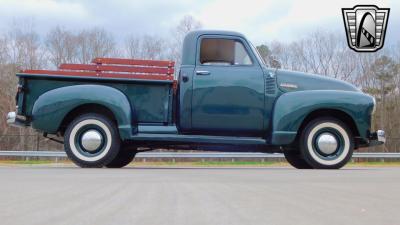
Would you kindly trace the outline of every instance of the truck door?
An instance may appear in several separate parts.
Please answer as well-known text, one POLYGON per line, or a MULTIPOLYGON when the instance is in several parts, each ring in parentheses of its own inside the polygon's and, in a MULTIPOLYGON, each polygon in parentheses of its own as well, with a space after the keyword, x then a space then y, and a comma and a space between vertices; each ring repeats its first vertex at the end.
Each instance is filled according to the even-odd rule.
POLYGON ((203 35, 198 39, 196 65, 193 76, 192 113, 192 129, 201 133, 209 133, 243 135, 261 134, 263 130, 264 114, 264 76, 260 65, 253 53, 248 43, 242 38, 233 36, 211 35, 203 35))

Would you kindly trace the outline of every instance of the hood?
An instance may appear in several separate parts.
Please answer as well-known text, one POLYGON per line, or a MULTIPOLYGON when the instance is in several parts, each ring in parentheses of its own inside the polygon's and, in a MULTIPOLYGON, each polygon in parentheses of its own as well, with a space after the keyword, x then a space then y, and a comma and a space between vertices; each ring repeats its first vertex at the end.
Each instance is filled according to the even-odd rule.
POLYGON ((336 79, 327 77, 320 75, 309 74, 300 72, 289 71, 283 70, 276 70, 277 81, 277 85, 281 91, 286 92, 292 91, 313 90, 336 90, 349 91, 362 92, 352 84, 336 79))

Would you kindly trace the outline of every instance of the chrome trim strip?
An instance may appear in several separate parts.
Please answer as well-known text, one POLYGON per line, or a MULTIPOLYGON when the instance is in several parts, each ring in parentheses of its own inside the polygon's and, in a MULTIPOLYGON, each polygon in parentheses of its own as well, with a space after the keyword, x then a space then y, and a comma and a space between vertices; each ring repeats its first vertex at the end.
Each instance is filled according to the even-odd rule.
POLYGON ((280 83, 280 87, 284 88, 288 88, 297 89, 298 87, 298 85, 291 83, 280 83))

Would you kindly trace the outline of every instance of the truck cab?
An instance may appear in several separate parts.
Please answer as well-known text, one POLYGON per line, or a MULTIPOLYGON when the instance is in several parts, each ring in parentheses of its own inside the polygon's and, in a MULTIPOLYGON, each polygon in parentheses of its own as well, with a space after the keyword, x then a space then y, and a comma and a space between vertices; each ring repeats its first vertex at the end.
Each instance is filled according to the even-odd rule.
POLYGON ((186 118, 178 123, 179 129, 185 132, 191 132, 218 135, 251 136, 263 137, 269 126, 270 116, 277 89, 273 70, 268 70, 260 60, 256 52, 252 46, 241 34, 229 32, 222 32, 201 31, 189 33, 184 41, 184 48, 182 66, 179 73, 179 91, 178 95, 179 107, 177 118, 186 118))
POLYGON ((316 168, 336 169, 345 165, 351 157, 354 149, 385 143, 384 131, 371 132, 371 118, 376 107, 375 99, 346 82, 322 76, 275 69, 267 67, 252 44, 241 34, 236 32, 201 30, 188 33, 183 42, 182 62, 175 81, 173 74, 174 62, 147 60, 96 58, 92 64, 62 64, 58 70, 24 71, 16 75, 20 78, 17 100, 18 111, 7 114, 8 124, 18 126, 30 126, 54 140, 61 137, 67 154, 73 162, 82 167, 122 167, 131 162, 137 152, 157 148, 224 151, 282 152, 290 164, 297 168, 306 169, 316 168))

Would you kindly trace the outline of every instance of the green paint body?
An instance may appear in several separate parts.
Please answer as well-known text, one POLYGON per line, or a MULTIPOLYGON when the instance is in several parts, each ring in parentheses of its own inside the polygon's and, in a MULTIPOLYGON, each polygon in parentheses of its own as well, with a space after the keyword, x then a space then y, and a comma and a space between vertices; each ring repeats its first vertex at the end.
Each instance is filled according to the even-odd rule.
MULTIPOLYGON (((361 138, 368 138, 372 112, 374 105, 372 97, 361 92, 353 86, 345 82, 316 75, 266 68, 249 42, 240 33, 216 31, 196 31, 188 34, 184 41, 182 63, 179 73, 179 88, 177 96, 173 98, 172 81, 147 81, 120 79, 86 78, 55 76, 34 76, 18 73, 26 90, 18 96, 19 114, 31 118, 31 123, 34 128, 43 132, 56 133, 66 115, 77 107, 87 104, 97 104, 107 108, 114 113, 122 140, 135 139, 138 131, 138 125, 156 125, 161 128, 158 136, 156 128, 152 135, 142 136, 138 135, 136 141, 142 137, 147 141, 156 140, 169 141, 162 126, 177 126, 177 133, 170 135, 172 141, 207 142, 207 136, 213 136, 212 142, 226 138, 228 142, 233 136, 251 137, 256 138, 254 144, 260 144, 260 139, 265 139, 265 145, 286 145, 293 142, 304 119, 312 112, 323 109, 339 110, 351 117, 354 121, 361 138), (202 39, 207 37, 239 40, 244 45, 253 63, 252 65, 230 66, 200 65, 199 60, 199 46, 202 39), (209 75, 200 75, 195 72, 200 71, 210 71, 209 75), (186 140, 183 135, 192 135, 186 140)), ((250 138, 245 140, 249 143, 254 140, 250 138)))

